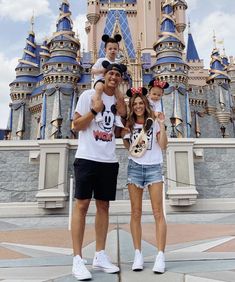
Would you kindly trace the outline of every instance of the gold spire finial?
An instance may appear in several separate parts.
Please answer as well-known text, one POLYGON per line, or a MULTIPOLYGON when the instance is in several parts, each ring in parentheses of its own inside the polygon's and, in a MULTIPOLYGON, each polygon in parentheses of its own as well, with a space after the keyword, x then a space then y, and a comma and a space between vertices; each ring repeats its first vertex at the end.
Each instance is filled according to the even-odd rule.
POLYGON ((34 11, 33 9, 33 14, 31 18, 31 30, 34 31, 35 18, 34 17, 34 11))
POLYGON ((190 18, 188 18, 188 34, 191 34, 191 25, 190 18))
POLYGON ((214 49, 216 49, 217 48, 216 43, 216 39, 215 30, 213 30, 213 37, 214 49))

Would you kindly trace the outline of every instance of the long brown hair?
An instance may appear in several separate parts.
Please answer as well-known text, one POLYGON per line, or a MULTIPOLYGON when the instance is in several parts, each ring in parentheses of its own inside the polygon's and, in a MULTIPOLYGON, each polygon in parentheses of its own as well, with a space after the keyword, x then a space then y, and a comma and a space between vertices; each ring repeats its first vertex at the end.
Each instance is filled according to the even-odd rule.
POLYGON ((132 96, 129 100, 129 112, 127 122, 128 126, 132 132, 135 122, 136 124, 137 118, 137 117, 133 110, 133 106, 136 98, 139 97, 141 98, 144 103, 145 107, 144 117, 144 121, 146 121, 147 118, 153 118, 154 120, 154 113, 151 108, 148 100, 147 97, 141 94, 137 93, 136 93, 132 95, 132 96))

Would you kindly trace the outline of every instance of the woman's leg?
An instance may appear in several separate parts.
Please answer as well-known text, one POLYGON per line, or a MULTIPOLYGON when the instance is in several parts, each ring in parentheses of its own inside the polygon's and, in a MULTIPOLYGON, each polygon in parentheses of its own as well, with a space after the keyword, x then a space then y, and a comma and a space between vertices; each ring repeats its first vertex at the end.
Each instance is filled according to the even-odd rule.
POLYGON ((163 186, 162 182, 158 183, 155 183, 149 186, 149 190, 152 208, 153 213, 155 221, 156 231, 157 246, 158 250, 164 252, 166 243, 166 239, 167 229, 165 218, 163 210, 163 199, 162 195, 163 191, 163 186))
POLYGON ((131 218, 130 225, 133 242, 135 250, 137 250, 135 249, 141 250, 141 241, 142 231, 141 225, 142 205, 142 201, 143 189, 135 187, 137 186, 133 184, 128 184, 129 195, 131 203, 131 218))

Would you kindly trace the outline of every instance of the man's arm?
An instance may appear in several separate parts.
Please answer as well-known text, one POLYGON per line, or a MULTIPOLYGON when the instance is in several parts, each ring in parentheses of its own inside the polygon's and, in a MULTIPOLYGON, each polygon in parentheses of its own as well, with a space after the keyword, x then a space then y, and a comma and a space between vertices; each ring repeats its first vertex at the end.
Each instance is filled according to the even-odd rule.
POLYGON ((104 105, 102 100, 98 100, 96 101, 92 101, 92 107, 90 111, 83 115, 82 115, 77 112, 75 112, 73 120, 74 128, 77 132, 81 130, 85 130, 89 125, 96 115, 99 112, 103 109, 104 105))

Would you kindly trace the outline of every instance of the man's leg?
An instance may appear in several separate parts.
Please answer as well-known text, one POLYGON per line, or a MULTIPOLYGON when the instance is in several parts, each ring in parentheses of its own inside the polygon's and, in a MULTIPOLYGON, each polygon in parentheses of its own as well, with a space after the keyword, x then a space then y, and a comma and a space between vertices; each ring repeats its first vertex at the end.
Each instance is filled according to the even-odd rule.
POLYGON ((90 199, 80 200, 81 199, 76 199, 73 210, 72 217, 71 231, 73 246, 74 256, 78 255, 82 258, 82 246, 85 228, 85 222, 86 216, 90 201, 90 199))
POLYGON ((93 261, 93 268, 101 270, 107 273, 115 273, 119 272, 120 269, 110 261, 109 257, 106 255, 105 251, 105 247, 109 222, 109 201, 96 200, 96 209, 97 207, 96 216, 95 226, 96 232, 96 252, 93 261))
POLYGON ((96 210, 97 208, 96 215, 95 223, 96 237, 96 251, 104 250, 105 248, 105 246, 107 234, 109 222, 109 201, 96 200, 96 210))

